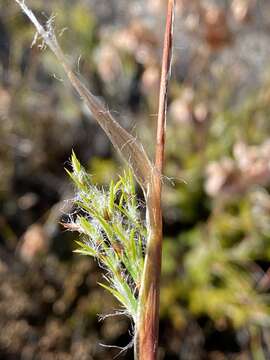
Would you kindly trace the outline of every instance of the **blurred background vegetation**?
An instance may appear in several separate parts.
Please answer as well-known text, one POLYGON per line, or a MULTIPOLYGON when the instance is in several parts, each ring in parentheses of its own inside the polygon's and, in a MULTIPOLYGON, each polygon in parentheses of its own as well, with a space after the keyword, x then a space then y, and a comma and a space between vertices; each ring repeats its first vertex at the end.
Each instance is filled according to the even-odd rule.
MULTIPOLYGON (((165 238, 161 298, 160 359, 198 360, 203 359, 270 359, 270 220, 270 61, 270 4, 268 0, 177 0, 174 59, 169 100, 164 199, 165 238)), ((21 13, 13 0, 1 0, 0 9, 0 333, 0 359, 18 359, 111 359, 119 353, 118 349, 103 347, 99 343, 125 347, 131 340, 128 321, 124 318, 112 317, 100 322, 96 314, 111 314, 117 306, 112 297, 96 285, 101 276, 94 261, 72 253, 76 236, 65 231, 59 223, 69 216, 74 191, 63 169, 68 166, 72 148, 97 182, 105 185, 122 170, 122 165, 107 139, 66 82, 56 61, 50 52, 31 45, 34 35, 33 27, 21 13)), ((95 94, 106 99, 109 107, 133 133, 140 136, 151 154, 153 149, 164 19, 165 0, 50 0, 31 0, 27 1, 43 23, 54 13, 59 40, 75 67, 95 94)), ((132 351, 127 351, 118 358, 132 359, 132 351)))

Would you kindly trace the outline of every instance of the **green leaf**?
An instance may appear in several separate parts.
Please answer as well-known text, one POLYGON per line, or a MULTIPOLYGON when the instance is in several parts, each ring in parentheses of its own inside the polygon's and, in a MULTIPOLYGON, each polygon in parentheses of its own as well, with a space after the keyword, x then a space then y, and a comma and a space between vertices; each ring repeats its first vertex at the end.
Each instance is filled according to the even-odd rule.
POLYGON ((76 156, 75 152, 72 149, 72 153, 71 160, 73 169, 76 173, 80 173, 81 171, 81 165, 79 161, 76 156))
POLYGON ((98 257, 98 255, 97 251, 92 248, 88 245, 84 243, 79 241, 74 241, 82 248, 80 249, 74 250, 75 254, 77 252, 78 254, 78 252, 82 253, 83 251, 84 255, 94 256, 92 257, 98 257))

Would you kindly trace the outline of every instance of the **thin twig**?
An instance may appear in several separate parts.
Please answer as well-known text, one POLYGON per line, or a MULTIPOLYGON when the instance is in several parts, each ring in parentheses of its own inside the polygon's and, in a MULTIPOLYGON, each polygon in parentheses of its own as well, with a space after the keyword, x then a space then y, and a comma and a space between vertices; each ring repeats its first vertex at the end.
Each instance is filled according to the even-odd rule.
POLYGON ((155 170, 153 174, 147 201, 148 219, 150 232, 148 237, 147 250, 141 288, 139 296, 138 318, 136 326, 135 359, 144 360, 156 360, 158 351, 159 308, 160 279, 161 267, 162 243, 163 236, 162 225, 161 193, 162 189, 162 173, 164 165, 164 154, 167 102, 168 84, 170 75, 172 56, 173 28, 173 23, 175 4, 175 0, 168 0, 168 6, 166 28, 164 42, 163 56, 161 77, 157 131, 156 150, 155 170))
POLYGON ((161 175, 163 170, 164 164, 164 150, 165 142, 166 120, 167 104, 168 84, 170 77, 171 73, 172 53, 173 29, 174 11, 175 4, 174 0, 169 0, 168 4, 168 8, 166 28, 164 42, 163 56, 161 77, 159 99, 159 106, 157 126, 156 149, 156 155, 155 162, 156 168, 161 175))

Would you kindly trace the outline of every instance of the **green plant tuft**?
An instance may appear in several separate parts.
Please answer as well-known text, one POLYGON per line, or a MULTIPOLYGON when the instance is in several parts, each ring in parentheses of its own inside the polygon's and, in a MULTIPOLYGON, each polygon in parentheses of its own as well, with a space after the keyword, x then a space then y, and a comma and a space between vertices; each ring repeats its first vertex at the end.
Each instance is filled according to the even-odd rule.
POLYGON ((77 217, 69 223, 65 225, 68 229, 79 232, 82 236, 82 240, 76 242, 79 247, 74 251, 77 253, 90 256, 96 259, 102 269, 104 269, 104 278, 107 284, 99 284, 104 288, 110 292, 121 304, 128 315, 136 322, 136 317, 138 302, 138 291, 140 286, 144 263, 144 256, 147 230, 138 210, 139 206, 135 190, 135 186, 131 170, 130 169, 124 172, 117 182, 112 181, 108 189, 100 188, 91 182, 91 177, 81 165, 74 152, 71 157, 72 171, 66 170, 73 182, 76 188, 76 197, 75 202, 77 217))

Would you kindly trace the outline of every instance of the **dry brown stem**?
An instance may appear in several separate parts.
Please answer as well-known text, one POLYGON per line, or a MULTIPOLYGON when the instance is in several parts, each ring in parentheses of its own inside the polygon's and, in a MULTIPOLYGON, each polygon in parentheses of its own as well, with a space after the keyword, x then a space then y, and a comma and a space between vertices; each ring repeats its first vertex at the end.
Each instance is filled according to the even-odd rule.
POLYGON ((148 195, 147 202, 149 227, 150 231, 147 246, 147 251, 141 289, 139 299, 139 305, 136 340, 135 357, 141 360, 157 360, 158 344, 159 312, 160 275, 161 271, 162 239, 163 237, 162 226, 162 216, 161 201, 162 181, 161 177, 164 165, 164 157, 165 135, 167 104, 168 82, 170 77, 172 54, 173 28, 173 21, 175 4, 175 0, 168 0, 168 6, 166 28, 164 42, 163 56, 160 88, 159 107, 157 128, 156 147, 155 170, 152 175, 151 184, 148 195))

